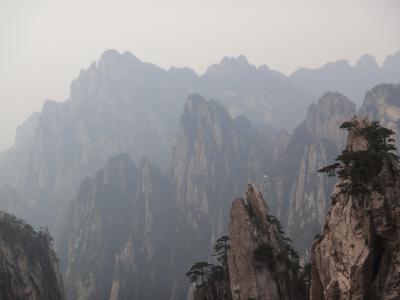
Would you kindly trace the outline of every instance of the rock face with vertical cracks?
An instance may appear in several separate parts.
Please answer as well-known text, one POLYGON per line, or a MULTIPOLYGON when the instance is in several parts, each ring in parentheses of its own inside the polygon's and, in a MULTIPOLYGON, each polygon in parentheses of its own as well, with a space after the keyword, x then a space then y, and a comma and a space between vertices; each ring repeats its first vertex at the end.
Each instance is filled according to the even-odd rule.
POLYGON ((303 299, 304 297, 297 289, 296 277, 289 269, 287 263, 276 260, 267 264, 257 261, 254 256, 254 252, 260 244, 268 245, 274 254, 274 256, 278 256, 284 249, 276 226, 269 221, 269 210, 261 194, 251 183, 248 188, 247 197, 247 201, 238 197, 233 201, 230 213, 230 224, 229 228, 231 248, 228 253, 228 258, 229 272, 232 295, 233 299, 303 299), (278 276, 284 274, 286 276, 278 276))
POLYGON ((22 220, 3 212, 0 212, 0 299, 5 300, 18 300, 22 299, 37 300, 64 300, 65 296, 61 274, 59 270, 58 260, 52 248, 52 240, 48 233, 44 231, 37 232, 29 225, 22 220))
POLYGON ((332 161, 345 145, 346 135, 344 131, 339 128, 341 124, 356 115, 355 105, 346 97, 338 93, 327 92, 317 102, 309 107, 306 119, 299 125, 288 139, 286 146, 279 150, 279 154, 268 177, 268 182, 263 194, 268 196, 270 207, 285 227, 289 236, 293 239, 293 243, 298 251, 302 254, 307 252, 310 244, 323 223, 325 215, 329 208, 329 199, 335 183, 333 179, 318 173, 318 169, 332 161))
POLYGON ((167 178, 145 158, 137 166, 126 153, 109 159, 106 165, 92 178, 85 179, 70 210, 68 218, 70 222, 66 228, 60 254, 66 264, 64 269, 67 297, 69 299, 95 300, 100 299, 169 299, 170 279, 169 259, 174 238, 173 207, 171 187, 167 178))
MULTIPOLYGON (((311 257, 312 269, 311 299, 315 300, 326 299, 400 299, 400 181, 397 163, 394 167, 397 172, 389 172, 388 163, 384 163, 376 181, 379 185, 379 191, 374 191, 363 197, 354 196, 343 193, 337 184, 331 198, 331 209, 326 218, 322 237, 313 244, 311 257)), ((358 151, 367 149, 366 143, 355 131, 349 131, 347 146, 347 151, 358 151)), ((357 126, 365 126, 365 120, 355 119, 357 126)))

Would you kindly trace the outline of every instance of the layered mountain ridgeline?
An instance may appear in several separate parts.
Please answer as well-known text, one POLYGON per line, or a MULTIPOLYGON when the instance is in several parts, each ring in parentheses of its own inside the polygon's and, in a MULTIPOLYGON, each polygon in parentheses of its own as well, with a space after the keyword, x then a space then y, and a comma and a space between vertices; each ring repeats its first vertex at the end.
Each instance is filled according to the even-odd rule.
POLYGON ((345 133, 338 127, 344 122, 356 114, 355 104, 339 93, 325 93, 317 103, 310 106, 305 121, 295 129, 291 136, 283 135, 281 142, 277 144, 278 149, 274 164, 267 175, 262 188, 264 193, 268 197, 272 211, 282 222, 298 251, 303 254, 309 246, 315 234, 319 231, 325 214, 329 206, 329 198, 335 181, 318 173, 319 169, 334 159, 343 147, 345 142, 345 133))
POLYGON ((220 259, 221 265, 212 265, 205 262, 195 263, 187 274, 194 286, 194 299, 224 299, 307 299, 307 286, 305 273, 301 271, 297 254, 290 245, 290 240, 286 237, 278 220, 270 214, 269 210, 261 194, 253 185, 249 184, 246 201, 238 197, 233 201, 230 213, 229 238, 225 237, 219 240, 215 248, 220 259), (226 241, 224 247, 218 247, 222 241, 226 241))
POLYGON ((267 138, 254 129, 244 117, 233 119, 219 103, 213 100, 208 101, 198 94, 193 94, 187 100, 183 113, 169 177, 154 169, 146 159, 137 169, 126 154, 110 160, 104 169, 93 178, 84 180, 67 218, 68 222, 59 248, 62 259, 66 262, 65 277, 67 293, 70 299, 96 299, 100 298, 115 299, 133 298, 148 299, 185 299, 188 287, 185 275, 188 267, 196 258, 207 259, 211 256, 210 248, 217 238, 227 232, 230 200, 250 179, 258 180, 267 165, 269 149, 267 138))
POLYGON ((376 123, 371 123, 365 119, 354 119, 343 126, 349 131, 346 148, 338 158, 335 163, 322 169, 330 175, 339 175, 339 180, 331 199, 331 209, 326 218, 322 234, 314 244, 312 248, 312 272, 311 299, 400 299, 400 205, 398 196, 400 191, 400 170, 397 157, 393 152, 394 148, 391 138, 392 132, 376 123))
POLYGON ((40 300, 46 300, 65 299, 64 289, 58 259, 52 249, 52 239, 46 230, 37 232, 29 225, 22 220, 3 212, 0 212, 0 299, 5 300, 27 299, 40 300))
MULTIPOLYGON (((185 82, 190 74, 186 70, 167 72, 153 65, 142 62, 129 53, 120 54, 115 51, 106 51, 98 62, 91 65, 89 69, 82 71, 78 79, 72 83, 70 99, 62 103, 47 101, 36 121, 22 126, 30 130, 24 130, 24 138, 17 138, 18 143, 1 157, 1 184, 7 183, 19 190, 30 213, 25 215, 36 224, 47 224, 52 225, 65 214, 68 204, 74 197, 83 178, 88 175, 92 175, 103 166, 110 156, 125 152, 130 154, 135 160, 140 160, 144 153, 167 166, 173 138, 176 133, 178 114, 181 104, 189 91, 181 81, 185 82)), ((23 135, 20 129, 18 136, 23 135)))
POLYGON ((235 116, 243 113, 255 120, 260 127, 271 126, 293 128, 312 99, 282 75, 263 66, 257 68, 249 64, 244 57, 225 59, 220 63, 211 67, 204 75, 199 76, 189 69, 172 68, 167 71, 148 63, 144 63, 129 52, 120 54, 112 49, 103 53, 100 60, 81 72, 78 78, 72 83, 70 98, 62 103, 47 100, 40 114, 36 114, 23 125, 17 133, 16 144, 0 158, 0 186, 9 184, 19 191, 24 203, 20 209, 20 214, 36 225, 48 224, 53 231, 54 224, 65 215, 69 203, 74 197, 81 182, 85 176, 91 176, 103 166, 109 157, 122 153, 127 153, 137 162, 145 154, 164 169, 170 164, 171 149, 178 127, 180 111, 188 94, 198 90, 208 97, 220 99, 235 116))
POLYGON ((248 63, 247 59, 243 55, 236 58, 230 58, 226 57, 218 64, 210 66, 205 73, 200 79, 200 85, 199 92, 208 98, 218 99, 228 110, 233 117, 236 117, 243 114, 257 127, 272 127, 276 129, 293 129, 296 125, 300 123, 306 113, 307 106, 314 100, 313 95, 297 87, 283 74, 270 69, 264 65, 257 67, 248 63))
POLYGON ((66 264, 64 268, 65 282, 68 299, 169 299, 172 277, 170 266, 172 247, 174 241, 176 212, 174 208, 173 193, 168 179, 146 159, 142 160, 138 168, 126 153, 110 159, 104 168, 93 177, 84 180, 68 216, 69 223, 65 229, 65 233, 60 252, 66 264))
POLYGON ((299 86, 306 90, 313 92, 318 95, 321 95, 327 91, 337 91, 347 96, 358 104, 362 103, 366 91, 379 84, 386 83, 393 83, 395 84, 400 82, 400 50, 394 54, 387 57, 381 66, 377 65, 376 59, 369 55, 364 55, 358 60, 354 66, 351 66, 348 61, 342 60, 328 63, 322 67, 317 69, 310 69, 302 68, 296 71, 290 76, 290 80, 299 86))
POLYGON ((244 117, 233 119, 225 109, 217 102, 212 100, 207 101, 198 94, 190 96, 185 106, 178 137, 174 152, 172 167, 172 176, 176 190, 176 196, 177 206, 182 217, 178 226, 179 232, 175 242, 177 246, 172 263, 175 267, 178 275, 175 284, 181 284, 185 282, 184 275, 188 266, 196 259, 207 260, 210 255, 210 250, 216 239, 227 232, 229 219, 227 215, 230 205, 230 201, 250 180, 259 181, 267 168, 271 150, 268 146, 268 139, 254 129, 244 117))

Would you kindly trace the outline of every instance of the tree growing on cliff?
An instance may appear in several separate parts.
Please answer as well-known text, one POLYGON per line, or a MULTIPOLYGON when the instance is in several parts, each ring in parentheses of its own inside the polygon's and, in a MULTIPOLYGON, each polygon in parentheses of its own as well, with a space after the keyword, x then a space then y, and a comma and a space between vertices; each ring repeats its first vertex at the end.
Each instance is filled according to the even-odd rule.
POLYGON ((214 253, 213 255, 221 265, 215 265, 204 262, 198 262, 194 264, 186 274, 191 283, 195 285, 196 291, 201 297, 203 299, 228 299, 227 295, 230 291, 228 283, 229 273, 227 260, 228 250, 230 249, 229 240, 230 240, 228 236, 223 236, 217 240, 214 249, 214 253))
POLYGON ((186 276, 189 277, 191 283, 195 284, 196 292, 200 295, 202 299, 220 299, 224 293, 226 288, 225 286, 226 272, 225 268, 219 265, 215 265, 204 262, 197 262, 191 267, 190 271, 186 273, 186 276))
POLYGON ((258 262, 265 263, 270 268, 272 268, 276 258, 274 254, 273 249, 270 245, 265 244, 264 242, 260 242, 262 243, 258 244, 254 251, 253 258, 258 262))
POLYGON ((395 133, 390 129, 380 126, 379 122, 375 121, 370 123, 364 122, 363 126, 357 126, 356 122, 350 121, 342 124, 340 128, 357 133, 367 145, 366 150, 353 151, 343 150, 341 154, 335 159, 336 163, 321 168, 318 172, 327 173, 329 177, 337 176, 342 180, 340 187, 343 193, 349 193, 354 195, 359 194, 365 194, 373 190, 379 190, 379 186, 375 180, 382 169, 385 162, 388 164, 390 171, 394 174, 394 162, 398 162, 399 157, 394 152, 396 149, 394 145, 394 140, 392 137, 395 133))
POLYGON ((195 283, 197 289, 198 288, 206 283, 206 282, 209 271, 208 270, 212 265, 206 262, 198 262, 194 264, 193 264, 189 271, 186 274, 187 277, 189 277, 191 283, 195 283))
POLYGON ((229 240, 230 240, 228 236, 225 235, 218 239, 217 239, 216 243, 214 247, 214 252, 213 256, 215 256, 219 262, 223 263, 221 264, 226 264, 227 260, 227 255, 229 248, 230 250, 229 240))

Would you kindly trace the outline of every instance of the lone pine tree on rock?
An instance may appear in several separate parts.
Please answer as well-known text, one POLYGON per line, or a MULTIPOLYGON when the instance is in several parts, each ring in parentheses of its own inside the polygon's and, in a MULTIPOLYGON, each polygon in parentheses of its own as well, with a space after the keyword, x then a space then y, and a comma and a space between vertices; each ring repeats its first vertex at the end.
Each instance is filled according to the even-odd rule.
POLYGON ((335 159, 336 163, 321 168, 319 172, 327 173, 329 177, 338 176, 342 181, 339 186, 343 193, 349 193, 355 195, 359 194, 364 195, 374 190, 379 190, 379 185, 375 181, 384 164, 387 163, 390 171, 393 176, 396 171, 393 167, 393 162, 398 162, 399 158, 394 152, 396 148, 394 145, 395 140, 391 137, 396 133, 391 130, 380 125, 378 121, 370 122, 364 119, 360 122, 351 121, 343 123, 340 128, 356 133, 362 140, 365 145, 364 149, 355 151, 343 150, 341 154, 335 159))

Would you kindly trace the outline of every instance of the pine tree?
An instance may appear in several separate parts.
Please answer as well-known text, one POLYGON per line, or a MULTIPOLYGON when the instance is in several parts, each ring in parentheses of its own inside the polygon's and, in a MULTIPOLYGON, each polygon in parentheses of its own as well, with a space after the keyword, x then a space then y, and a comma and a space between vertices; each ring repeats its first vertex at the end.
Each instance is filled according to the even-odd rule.
POLYGON ((372 190, 379 190, 379 186, 375 180, 380 172, 385 162, 388 163, 393 175, 396 172, 393 166, 395 162, 398 162, 399 158, 394 152, 396 148, 394 145, 394 140, 391 136, 395 134, 392 130, 379 125, 379 122, 376 121, 371 123, 365 123, 365 127, 358 128, 354 122, 346 122, 342 124, 340 128, 350 131, 354 131, 363 139, 367 146, 367 150, 353 151, 343 150, 341 154, 335 159, 336 163, 321 168, 318 172, 327 173, 329 177, 338 176, 342 181, 340 186, 343 193, 349 193, 354 195, 359 194, 364 195, 372 190))

